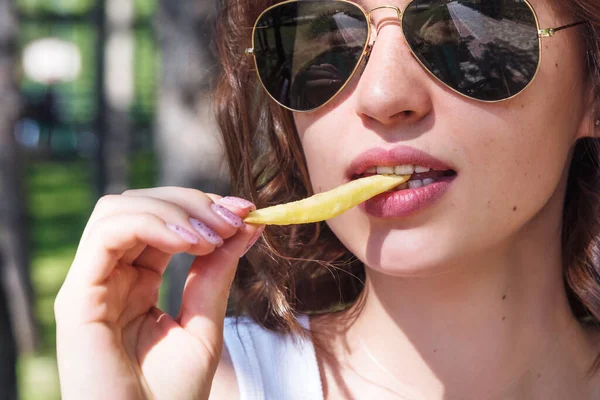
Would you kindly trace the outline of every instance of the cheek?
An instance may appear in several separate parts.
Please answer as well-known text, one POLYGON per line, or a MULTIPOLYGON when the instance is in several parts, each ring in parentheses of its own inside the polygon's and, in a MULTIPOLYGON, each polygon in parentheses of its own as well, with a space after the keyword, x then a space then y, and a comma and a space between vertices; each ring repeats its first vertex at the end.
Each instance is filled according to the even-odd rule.
MULTIPOLYGON (((457 191, 457 198, 453 205, 463 210, 455 215, 471 221, 481 221, 471 227, 465 227, 471 235, 471 240, 483 242, 487 240, 491 243, 508 238, 535 217, 549 202, 561 200, 556 190, 560 183, 565 170, 572 141, 566 130, 561 133, 559 129, 551 128, 552 120, 547 124, 540 124, 544 120, 524 114, 519 118, 511 118, 512 124, 505 124, 500 120, 494 129, 482 133, 481 137, 473 139, 468 143, 463 142, 467 160, 467 169, 461 175, 461 182, 464 186, 464 190, 457 191)), ((453 222, 464 226, 464 221, 457 220, 453 222)))
POLYGON ((517 97, 506 102, 483 107, 487 115, 475 110, 468 116, 462 115, 455 125, 461 127, 465 133, 455 132, 454 138, 459 147, 465 151, 469 168, 466 172, 474 178, 468 180, 475 198, 480 199, 493 215, 488 217, 501 223, 503 217, 508 225, 520 224, 535 215, 553 195, 566 168, 570 151, 577 135, 577 129, 584 115, 585 86, 580 72, 584 69, 578 54, 576 42, 568 40, 566 34, 544 42, 542 65, 533 84, 517 97), (474 126, 472 121, 480 121, 480 126, 474 126), (566 55, 564 49, 569 49, 566 55))
POLYGON ((347 130, 339 122, 345 119, 336 118, 331 111, 326 118, 321 118, 322 112, 294 116, 296 126, 306 161, 313 189, 316 193, 328 190, 339 185, 345 177, 344 171, 352 141, 348 140, 347 130))

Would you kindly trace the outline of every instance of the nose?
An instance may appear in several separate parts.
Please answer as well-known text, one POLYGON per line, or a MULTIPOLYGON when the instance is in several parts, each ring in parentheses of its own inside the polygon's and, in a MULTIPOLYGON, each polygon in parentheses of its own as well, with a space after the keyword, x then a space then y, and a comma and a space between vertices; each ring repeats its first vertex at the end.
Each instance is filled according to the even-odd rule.
POLYGON ((384 125, 417 122, 429 114, 432 109, 432 102, 427 84, 430 79, 413 56, 404 40, 401 27, 398 19, 379 20, 376 42, 372 47, 368 60, 355 89, 355 106, 357 114, 364 118, 374 120, 384 125))

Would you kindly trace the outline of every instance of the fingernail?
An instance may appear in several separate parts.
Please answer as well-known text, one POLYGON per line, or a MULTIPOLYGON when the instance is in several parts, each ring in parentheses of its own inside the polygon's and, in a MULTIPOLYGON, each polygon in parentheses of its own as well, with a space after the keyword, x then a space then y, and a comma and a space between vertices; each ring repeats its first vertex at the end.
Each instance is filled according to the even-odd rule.
POLYGON ((193 244, 197 244, 199 242, 199 238, 191 232, 188 230, 178 225, 172 224, 166 224, 167 228, 179 235, 180 237, 189 243, 193 244))
POLYGON ((234 227, 239 228, 245 225, 241 218, 226 208, 220 205, 212 203, 210 207, 214 212, 218 215, 226 222, 234 227))
POLYGON ((199 234, 208 242, 218 247, 220 247, 224 242, 222 238, 213 230, 199 220, 192 218, 188 219, 195 230, 199 234))
POLYGON ((253 236, 249 241, 243 253, 240 257, 240 258, 247 254, 247 253, 254 245, 260 237, 262 234, 265 228, 264 224, 263 226, 258 229, 253 236))
POLYGON ((256 206, 251 202, 245 199, 237 197, 232 196, 228 196, 222 198, 217 202, 218 204, 231 206, 244 209, 256 210, 256 206))

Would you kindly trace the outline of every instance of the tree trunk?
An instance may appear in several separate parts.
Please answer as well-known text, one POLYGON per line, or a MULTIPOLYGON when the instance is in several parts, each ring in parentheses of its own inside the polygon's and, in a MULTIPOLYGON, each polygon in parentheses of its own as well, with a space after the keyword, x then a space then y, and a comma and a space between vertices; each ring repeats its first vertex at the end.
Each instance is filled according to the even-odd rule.
MULTIPOLYGON (((216 0, 161 0, 156 24, 162 53, 162 76, 157 121, 156 150, 160 163, 160 185, 191 187, 207 192, 222 194, 227 192, 229 187, 226 177, 226 164, 213 113, 211 94, 212 86, 218 71, 215 58, 210 49, 216 8, 216 0)), ((173 315, 177 313, 180 305, 181 293, 190 262, 190 257, 180 255, 175 257, 168 270, 169 293, 168 298, 168 311, 173 315)))
POLYGON ((0 220, 0 293, 0 331, 0 392, 9 399, 16 398, 14 362, 16 357, 15 338, 22 351, 33 351, 35 343, 35 333, 31 302, 32 292, 28 277, 29 258, 28 260, 25 204, 22 185, 22 162, 19 150, 14 137, 14 128, 20 113, 20 98, 14 75, 16 63, 16 22, 12 6, 13 2, 9 0, 0 0, 0 220))

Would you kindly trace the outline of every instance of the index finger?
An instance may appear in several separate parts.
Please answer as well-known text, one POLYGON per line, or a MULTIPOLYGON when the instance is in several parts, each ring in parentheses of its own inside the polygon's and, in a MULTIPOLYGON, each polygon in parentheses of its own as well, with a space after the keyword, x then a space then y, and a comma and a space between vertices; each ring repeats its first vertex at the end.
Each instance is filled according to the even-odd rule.
POLYGON ((110 216, 98 221, 91 227, 89 235, 81 242, 77 250, 73 264, 67 276, 68 281, 76 280, 78 284, 95 285, 100 284, 105 281, 127 252, 141 245, 150 246, 168 254, 173 254, 181 252, 192 252, 195 246, 168 228, 167 223, 157 216, 147 213, 110 216))
POLYGON ((124 192, 122 196, 136 196, 151 197, 175 204, 186 212, 191 216, 200 219, 214 230, 224 239, 226 239, 234 235, 244 224, 242 220, 249 212, 250 208, 236 207, 223 207, 218 201, 221 197, 213 194, 209 195, 201 191, 194 189, 178 187, 159 187, 155 188, 133 190, 124 192), (228 221, 227 217, 223 217, 223 212, 232 214, 236 221, 228 221))

